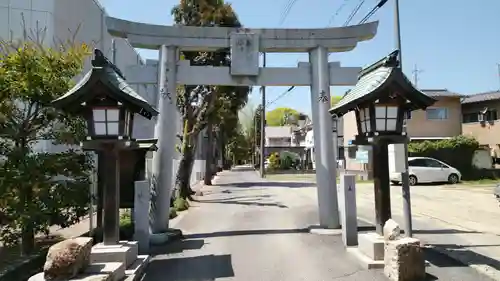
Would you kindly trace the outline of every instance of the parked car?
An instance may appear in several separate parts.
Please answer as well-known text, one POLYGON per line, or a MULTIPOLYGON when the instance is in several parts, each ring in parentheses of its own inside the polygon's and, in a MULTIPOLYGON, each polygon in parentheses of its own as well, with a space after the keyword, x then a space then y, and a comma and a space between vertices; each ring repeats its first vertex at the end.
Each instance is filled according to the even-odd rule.
POLYGON ((497 200, 500 204, 500 183, 498 184, 497 184, 494 190, 494 194, 497 200))
MULTIPOLYGON (((447 182, 453 184, 459 183, 462 177, 460 172, 455 168, 439 160, 433 158, 425 157, 408 157, 409 173, 409 184, 413 186, 419 183, 430 183, 447 182)), ((401 181, 401 173, 391 173, 390 179, 393 184, 399 184, 401 181)))

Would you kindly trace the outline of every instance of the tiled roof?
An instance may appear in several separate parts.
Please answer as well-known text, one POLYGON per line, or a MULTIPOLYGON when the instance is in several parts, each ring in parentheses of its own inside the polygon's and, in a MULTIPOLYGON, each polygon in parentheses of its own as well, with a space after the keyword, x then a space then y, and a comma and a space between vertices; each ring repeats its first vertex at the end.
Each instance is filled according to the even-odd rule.
POLYGON ((491 91, 489 92, 476 94, 465 97, 462 101, 462 104, 476 103, 479 102, 494 100, 500 100, 500 91, 491 91))
POLYGON ((329 110, 330 114, 340 116, 356 108, 358 104, 368 101, 372 99, 377 99, 380 94, 384 93, 382 90, 392 83, 398 83, 406 93, 406 98, 412 102, 407 105, 420 109, 425 108, 435 102, 432 97, 415 88, 398 66, 399 66, 398 55, 400 51, 395 51, 377 62, 363 69, 360 73, 355 87, 346 93, 340 101, 329 110))
POLYGON ((421 89, 422 92, 427 95, 431 97, 456 97, 458 98, 463 97, 465 96, 454 92, 452 92, 446 89, 421 89))

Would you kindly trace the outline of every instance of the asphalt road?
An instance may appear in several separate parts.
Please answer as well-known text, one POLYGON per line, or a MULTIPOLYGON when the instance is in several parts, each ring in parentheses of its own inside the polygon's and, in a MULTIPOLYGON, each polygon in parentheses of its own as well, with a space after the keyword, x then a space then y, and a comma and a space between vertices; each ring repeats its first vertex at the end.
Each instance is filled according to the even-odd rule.
MULTIPOLYGON (((254 171, 224 172, 219 179, 216 186, 205 189, 205 193, 174 226, 183 230, 186 239, 153 250, 154 254, 143 281, 175 280, 206 281, 210 280, 267 281, 293 281, 297 280, 318 281, 334 280, 339 281, 369 281, 388 280, 380 270, 364 270, 352 255, 345 251, 340 236, 321 236, 308 233, 307 228, 317 223, 317 213, 315 200, 301 192, 299 187, 293 188, 285 183, 262 181, 254 171)), ((455 262, 446 257, 430 251, 426 251, 427 259, 434 264, 427 269, 429 280, 466 281, 484 281, 488 280, 471 269, 455 262)))

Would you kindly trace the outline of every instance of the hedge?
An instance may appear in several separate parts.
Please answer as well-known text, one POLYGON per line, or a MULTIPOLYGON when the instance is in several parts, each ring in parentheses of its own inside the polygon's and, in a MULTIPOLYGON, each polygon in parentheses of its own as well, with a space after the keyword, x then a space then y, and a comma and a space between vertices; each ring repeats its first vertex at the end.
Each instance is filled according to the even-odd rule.
POLYGON ((462 136, 457 136, 450 139, 432 141, 428 140, 421 142, 413 142, 408 145, 408 152, 410 157, 431 157, 442 161, 456 168, 461 172, 464 179, 473 179, 478 176, 477 169, 474 168, 472 164, 474 153, 479 147, 479 143, 474 137, 462 136))

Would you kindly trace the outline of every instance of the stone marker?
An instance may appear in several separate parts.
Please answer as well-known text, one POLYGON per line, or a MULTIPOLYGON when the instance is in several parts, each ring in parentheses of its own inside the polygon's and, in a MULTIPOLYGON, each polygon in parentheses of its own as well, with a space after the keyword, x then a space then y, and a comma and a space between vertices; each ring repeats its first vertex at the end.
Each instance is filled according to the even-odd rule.
POLYGON ((420 246, 420 242, 418 239, 405 237, 400 239, 386 242, 384 258, 384 273, 391 281, 417 281, 424 280, 426 275, 425 270, 425 262, 423 250, 420 246))
POLYGON ((390 219, 386 221, 383 228, 384 240, 387 241, 395 240, 400 238, 401 229, 400 228, 397 222, 392 219, 390 219))
POLYGON ((399 225, 393 220, 389 219, 385 224, 383 229, 384 233, 385 246, 384 247, 384 273, 391 281, 414 281, 423 280, 425 277, 425 261, 423 251, 420 245, 420 240, 413 238, 401 238, 399 225))
POLYGON ((68 239, 60 242, 50 247, 47 256, 44 266, 44 276, 45 280, 50 281, 68 280, 76 276, 80 273, 83 272, 90 262, 90 256, 92 245, 92 238, 86 237, 77 237, 79 238, 68 239))
POLYGON ((150 233, 150 223, 149 219, 150 213, 150 205, 151 195, 150 186, 148 181, 135 181, 134 214, 134 240, 138 241, 139 253, 149 253, 150 233))

